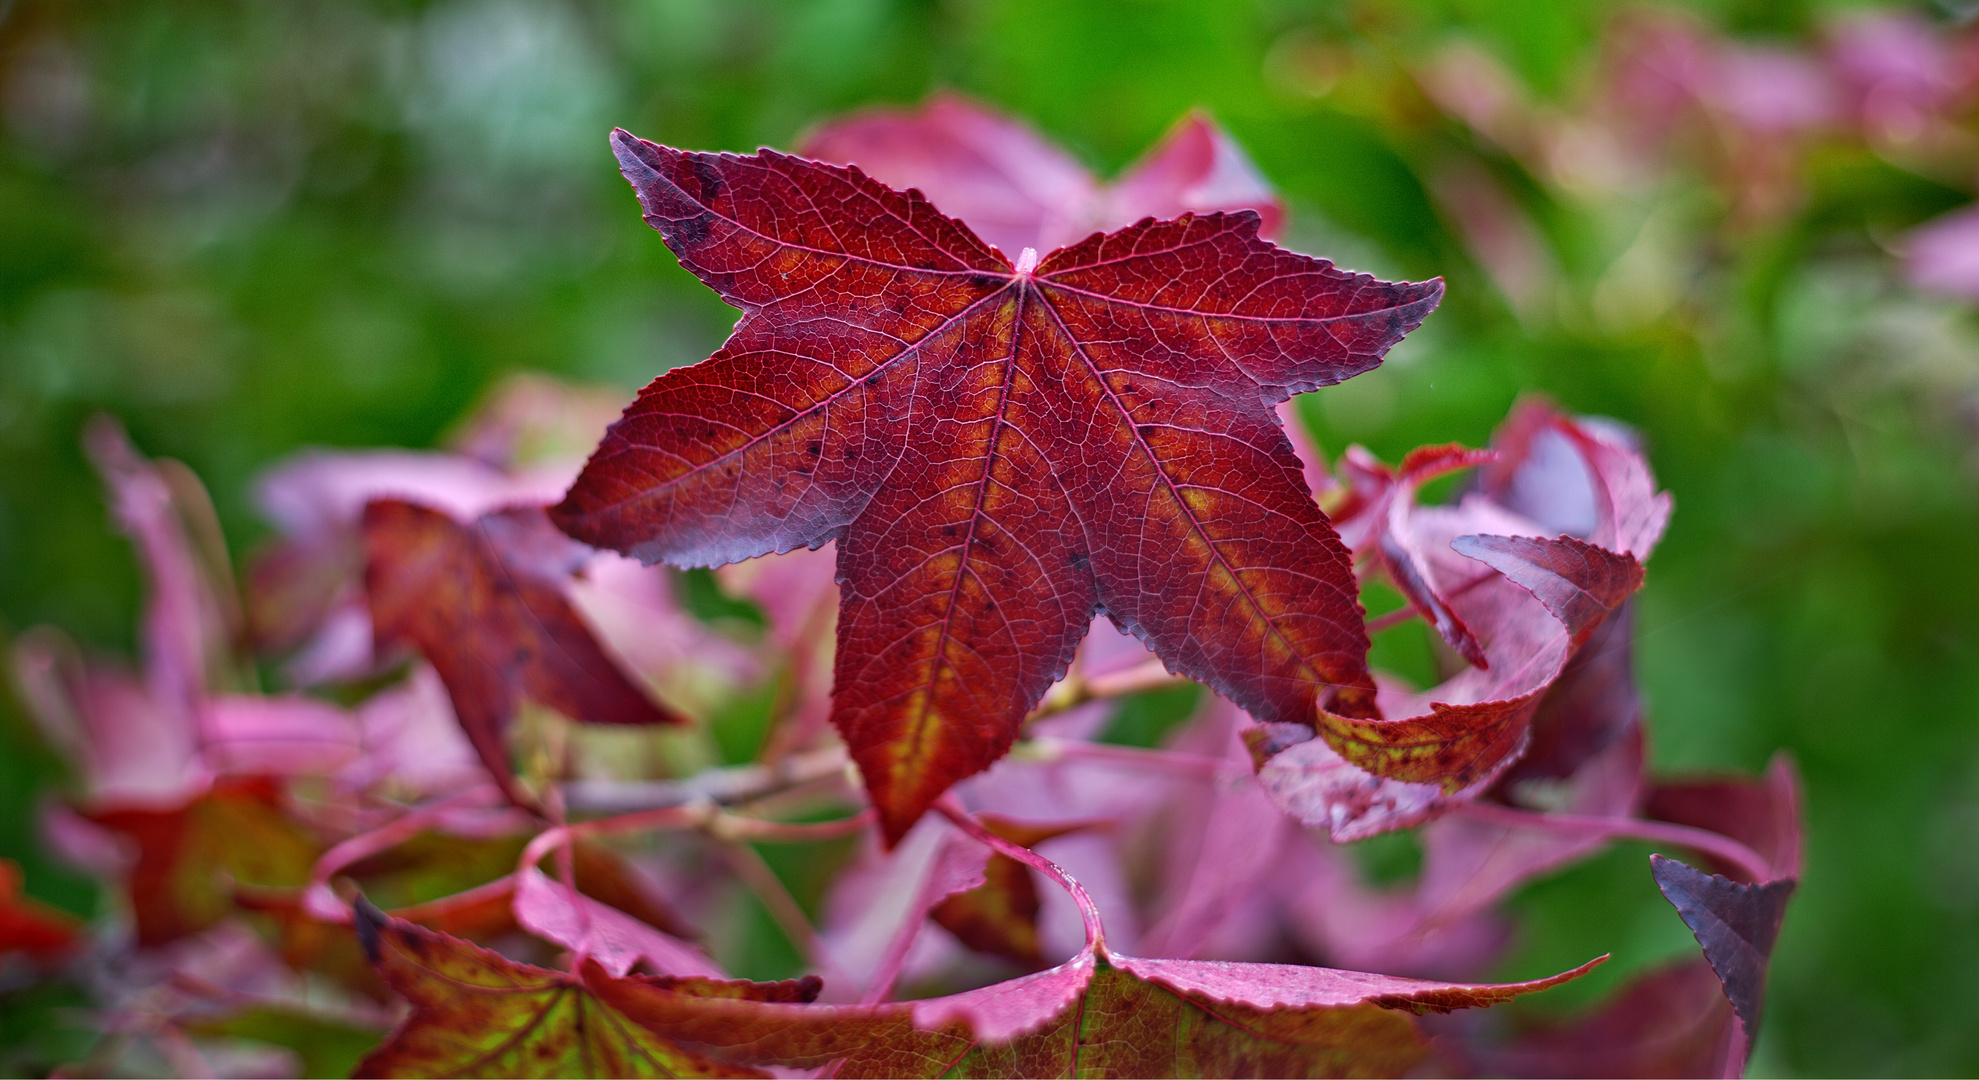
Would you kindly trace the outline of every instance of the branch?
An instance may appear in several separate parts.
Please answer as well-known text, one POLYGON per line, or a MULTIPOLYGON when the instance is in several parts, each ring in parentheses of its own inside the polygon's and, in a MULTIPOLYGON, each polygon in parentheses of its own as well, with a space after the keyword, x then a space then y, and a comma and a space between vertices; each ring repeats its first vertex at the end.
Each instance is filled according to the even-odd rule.
POLYGON ((846 775, 851 760, 842 746, 836 745, 787 757, 774 764, 755 764, 706 770, 686 779, 642 782, 572 781, 561 786, 566 804, 571 813, 614 814, 681 806, 701 802, 727 806, 749 802, 797 787, 846 775))

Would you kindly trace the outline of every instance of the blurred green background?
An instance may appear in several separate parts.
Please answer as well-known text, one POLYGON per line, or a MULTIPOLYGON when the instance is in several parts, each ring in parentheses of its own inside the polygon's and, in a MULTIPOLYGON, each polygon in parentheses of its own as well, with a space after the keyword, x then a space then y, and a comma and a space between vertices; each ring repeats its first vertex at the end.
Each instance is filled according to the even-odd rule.
MULTIPOLYGON (((1291 245, 1382 276, 1447 277, 1449 299, 1381 371, 1306 401, 1308 420, 1330 453, 1358 440, 1391 461, 1419 442, 1482 442, 1521 392, 1637 425, 1678 509, 1641 603, 1639 652, 1657 768, 1759 770, 1777 747, 1793 751, 1808 783, 1809 868, 1780 942, 1756 1072, 1783 1074, 1979 1074, 1979 324, 1971 304, 1908 289, 1893 251, 1905 229, 1971 201, 1973 169, 1903 155, 1837 126, 1773 142, 1674 135, 1653 170, 1579 183, 1553 152, 1613 117, 1600 98, 1631 12, 1588 0, 1070 2, 1066 0, 592 0, 0 2, 0 632, 53 622, 103 650, 130 651, 140 583, 76 442, 88 415, 115 412, 146 452, 183 459, 208 481, 237 552, 259 538, 248 482, 267 463, 302 446, 429 445, 499 376, 528 368, 626 389, 713 350, 734 315, 674 264, 617 175, 604 138, 611 126, 693 148, 791 147, 808 124, 869 102, 909 103, 948 85, 1028 118, 1104 175, 1118 171, 1191 106, 1204 106, 1232 130, 1292 205, 1291 245)), ((1533 917, 1508 974, 1616 951, 1611 979, 1690 945, 1632 846, 1528 890, 1515 903, 1533 917)), ((87 915, 98 910, 91 885, 51 862, 35 840, 35 802, 58 775, 10 706, 0 753, 0 853, 23 864, 28 892, 87 915)), ((1693 33, 1816 56, 1848 12, 1819 3, 1725 0, 1683 7, 1693 33)), ((1911 15, 1956 36, 1960 10, 1919 6, 1911 15)))

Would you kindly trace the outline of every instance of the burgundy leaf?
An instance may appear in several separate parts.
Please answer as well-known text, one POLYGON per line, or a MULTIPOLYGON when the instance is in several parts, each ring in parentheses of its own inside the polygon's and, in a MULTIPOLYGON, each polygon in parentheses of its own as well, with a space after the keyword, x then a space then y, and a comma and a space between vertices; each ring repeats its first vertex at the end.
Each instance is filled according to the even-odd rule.
POLYGON ((648 559, 708 565, 837 540, 841 590, 834 721, 853 751, 890 840, 897 840, 938 794, 1005 753, 1023 717, 1064 670, 1095 609, 1142 637, 1175 670, 1206 682, 1264 719, 1305 721, 1319 695, 1342 716, 1373 713, 1364 639, 1346 555, 1310 498, 1271 406, 1288 395, 1364 372, 1437 303, 1441 284, 1389 285, 1263 243, 1250 213, 1145 223, 1022 264, 1021 271, 915 194, 901 195, 852 171, 765 152, 749 157, 683 153, 617 133, 613 143, 651 221, 687 267, 745 312, 732 338, 712 359, 656 379, 616 424, 554 517, 572 536, 648 559))
MULTIPOLYGON (((1030 869, 1003 853, 992 853, 982 871, 984 880, 979 885, 948 895, 930 910, 929 916, 966 946, 977 951, 1002 956, 1034 969, 1046 966, 1039 941, 1037 923, 1040 901, 1030 869)), ((1029 848, 1082 827, 1078 824, 1047 826, 1031 826, 986 814, 980 820, 989 831, 1022 846, 1029 848)))
POLYGON ((1522 401, 1495 435, 1491 444, 1500 457, 1480 475, 1485 494, 1502 506, 1537 523, 1543 532, 1563 533, 1616 552, 1646 559, 1665 529, 1673 506, 1669 495, 1655 490, 1654 478, 1632 432, 1615 422, 1563 415, 1541 400, 1522 401))
POLYGON ((504 732, 525 696, 583 722, 630 724, 683 723, 683 719, 656 707, 615 665, 573 610, 563 590, 571 571, 584 555, 549 524, 539 507, 520 507, 489 514, 467 527, 442 512, 398 500, 375 500, 365 508, 366 586, 374 628, 381 647, 402 641, 421 650, 446 685, 460 723, 491 773, 514 796, 504 732))
POLYGON ((1429 567, 1415 530, 1408 526, 1415 493, 1420 484, 1441 475, 1487 462, 1496 457, 1492 452, 1472 450, 1453 443, 1446 446, 1418 448, 1407 455, 1380 503, 1389 520, 1378 526, 1377 551, 1391 581, 1413 608, 1420 612, 1461 657, 1478 668, 1489 668, 1489 658, 1471 630, 1431 584, 1429 567))
POLYGON ((1768 965, 1788 901, 1798 882, 1790 878, 1759 884, 1746 884, 1699 871, 1683 863, 1652 854, 1652 873, 1658 886, 1692 930, 1742 1022, 1748 1046, 1756 1040, 1768 965))
POLYGON ((1431 693, 1428 711, 1403 719, 1371 720, 1320 713, 1319 731, 1334 751, 1353 764, 1383 778, 1418 784, 1439 783, 1446 794, 1482 783, 1524 748, 1529 723, 1543 694, 1559 674, 1576 639, 1641 586, 1642 570, 1635 560, 1568 538, 1460 536, 1449 541, 1450 548, 1500 571, 1512 583, 1536 598, 1555 622, 1550 633, 1519 605, 1498 606, 1513 598, 1495 581, 1455 598, 1457 611, 1477 611, 1472 621, 1490 630, 1490 649, 1500 655, 1499 671, 1489 676, 1467 672, 1431 693))
POLYGON ((1633 671, 1633 603, 1624 603, 1620 609, 1593 631, 1568 662, 1563 672, 1542 699, 1531 722, 1531 741, 1525 754, 1500 778, 1500 789, 1510 789, 1528 780, 1557 780, 1569 777, 1641 724, 1642 704, 1633 671))
POLYGON ((1738 1020, 1709 965, 1700 959, 1671 965, 1636 979, 1591 1014, 1527 1027, 1503 1042, 1469 1041, 1464 1055, 1477 1074, 1545 1078, 1614 1077, 1618 1078, 1735 1077, 1742 1075, 1747 1048, 1738 1020))
POLYGON ((1510 580, 1531 592, 1568 630, 1577 646, 1643 584, 1643 569, 1632 557, 1616 554, 1567 536, 1554 540, 1505 536, 1461 536, 1450 542, 1455 551, 1493 567, 1510 580))
MULTIPOLYGON (((1342 534, 1366 553, 1391 536, 1413 553, 1427 592, 1477 635, 1491 668, 1471 668, 1425 693, 1408 695, 1384 683, 1379 704, 1389 720, 1352 718, 1321 710, 1316 741, 1291 724, 1272 724, 1249 735, 1266 790, 1296 819, 1327 827, 1342 842, 1417 823, 1487 790, 1525 751, 1533 722, 1572 663, 1597 659, 1583 650, 1641 580, 1639 561, 1660 534, 1670 508, 1625 430, 1615 425, 1565 418, 1540 405, 1527 404, 1494 437, 1495 460, 1483 472, 1483 490, 1447 507, 1415 507, 1410 486, 1369 456, 1349 450, 1340 470, 1349 494, 1342 504, 1342 534), (1539 538, 1549 529, 1598 539, 1539 538)), ((1554 698, 1557 719, 1593 725, 1579 740, 1593 752, 1614 739, 1632 711, 1625 656, 1604 656, 1571 697, 1554 698)), ((1417 464, 1452 460, 1451 448, 1418 451, 1417 464)), ((1556 777, 1579 763, 1551 763, 1556 777)))
MULTIPOLYGON (((1763 778, 1729 777, 1696 778, 1658 782, 1650 789, 1644 809, 1645 816, 1713 831, 1740 841, 1768 861, 1773 868, 1772 879, 1798 878, 1803 848, 1799 785, 1791 759, 1783 753, 1775 756, 1763 778)), ((1729 864, 1720 866, 1713 862, 1711 868, 1741 878, 1744 872, 1729 864)))

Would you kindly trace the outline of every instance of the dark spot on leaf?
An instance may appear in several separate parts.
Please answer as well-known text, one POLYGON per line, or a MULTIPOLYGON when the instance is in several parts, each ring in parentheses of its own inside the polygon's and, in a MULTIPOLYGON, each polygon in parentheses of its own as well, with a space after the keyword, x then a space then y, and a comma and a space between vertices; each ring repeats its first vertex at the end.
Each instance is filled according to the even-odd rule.
POLYGON ((666 234, 668 238, 683 248, 690 249, 697 247, 705 241, 711 231, 712 213, 705 211, 693 217, 675 220, 666 234))
POLYGON ((725 185, 720 172, 711 161, 701 156, 690 157, 691 167, 700 186, 698 199, 705 204, 719 198, 725 185))

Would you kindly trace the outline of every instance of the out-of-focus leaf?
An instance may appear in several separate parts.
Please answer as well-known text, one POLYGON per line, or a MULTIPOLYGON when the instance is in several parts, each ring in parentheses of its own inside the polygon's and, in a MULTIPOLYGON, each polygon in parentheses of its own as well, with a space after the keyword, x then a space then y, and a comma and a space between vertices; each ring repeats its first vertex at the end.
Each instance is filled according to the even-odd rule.
POLYGON ((1346 553, 1309 497, 1271 406, 1284 397, 1366 371, 1437 303, 1441 284, 1383 284, 1268 245, 1251 213, 1144 223, 1015 265, 920 197, 893 191, 854 171, 766 152, 750 157, 685 153, 617 133, 613 145, 649 216, 685 266, 745 313, 729 343, 708 361, 661 375, 617 422, 553 517, 575 537, 652 560, 711 565, 837 540, 841 589, 834 718, 861 770, 889 841, 897 841, 937 795, 1005 754, 1024 716, 1065 669, 1096 608, 1142 637, 1168 663, 1270 720, 1305 722, 1317 697, 1345 715, 1372 715, 1372 686, 1346 553))
POLYGON ((1740 1025, 1710 966, 1699 958, 1667 966, 1637 978, 1591 1014, 1524 1028, 1505 1041, 1470 1040, 1464 1054, 1477 1074, 1550 1078, 1614 1077, 1621 1078, 1710 1077, 1741 1076, 1746 1047, 1740 1025))
POLYGON ((626 724, 684 723, 683 718, 659 708, 616 666, 574 611, 562 589, 584 554, 551 527, 539 508, 523 507, 491 513, 469 527, 438 511, 402 501, 379 500, 365 509, 366 591, 380 645, 402 642, 420 649, 444 680, 463 728, 497 782, 514 790, 504 733, 524 697, 584 722, 626 724))
POLYGON ((586 896, 574 886, 552 881, 536 867, 522 869, 514 889, 513 905, 517 922, 530 931, 592 959, 614 976, 623 976, 643 960, 658 974, 724 978, 724 974, 703 952, 612 906, 586 896))
POLYGON ((272 781, 256 778, 220 779, 208 792, 181 806, 164 810, 123 808, 94 811, 90 819, 128 839, 138 854, 127 884, 139 945, 161 945, 207 928, 233 909, 235 883, 266 888, 295 888, 305 884, 323 844, 284 813, 282 793, 272 781))
POLYGON ((804 139, 799 152, 812 159, 853 166, 896 191, 914 189, 1010 257, 1028 247, 1042 253, 1074 243, 1091 233, 1117 230, 1146 217, 1169 219, 1188 213, 1253 210, 1262 217, 1261 236, 1276 238, 1283 216, 1282 204, 1234 141, 1201 112, 1186 116, 1147 156, 1112 185, 1101 185, 1084 167, 1022 123, 952 94, 938 94, 917 110, 872 110, 830 122, 804 139))
POLYGON ((203 1036, 248 1039, 288 1048, 298 1055, 301 1077, 348 1077, 364 1053, 378 1043, 382 1030, 346 1019, 286 1006, 258 1005, 220 1017, 195 1019, 182 1025, 186 1033, 203 1036))
MULTIPOLYGON (((1771 865, 1772 879, 1797 878, 1800 873, 1803 843, 1799 781, 1791 759, 1783 753, 1776 756, 1761 779, 1738 776, 1714 776, 1661 780, 1651 786, 1643 810, 1647 817, 1700 828, 1731 837, 1755 851, 1771 865)), ((1744 879, 1744 870, 1713 860, 1705 865, 1712 870, 1744 879)))
MULTIPOLYGON (((366 950, 388 984, 411 1005, 411 1011, 394 1031, 359 1063, 354 1075, 372 1077, 563 1077, 762 1076, 758 1070, 715 1062, 646 1027, 640 1027, 573 975, 513 962, 498 954, 391 917, 362 902, 357 909, 357 929, 366 950)), ((692 978, 641 983, 649 993, 683 997, 717 997, 738 1002, 809 1001, 818 992, 816 979, 764 984, 692 978)), ((589 966, 604 981, 617 983, 593 965, 589 966)))
POLYGON ((19 952, 41 963, 58 959, 74 947, 81 924, 74 916, 24 895, 21 890, 22 881, 19 865, 10 859, 0 858, 0 955, 19 952))

